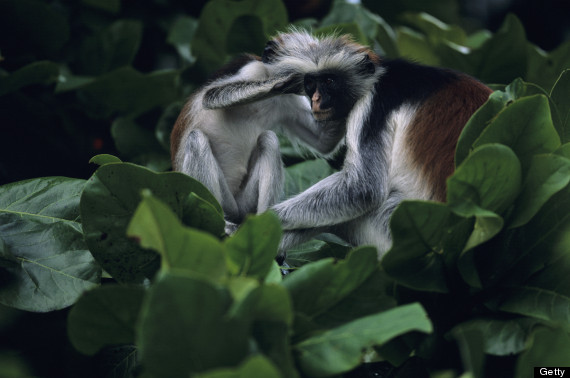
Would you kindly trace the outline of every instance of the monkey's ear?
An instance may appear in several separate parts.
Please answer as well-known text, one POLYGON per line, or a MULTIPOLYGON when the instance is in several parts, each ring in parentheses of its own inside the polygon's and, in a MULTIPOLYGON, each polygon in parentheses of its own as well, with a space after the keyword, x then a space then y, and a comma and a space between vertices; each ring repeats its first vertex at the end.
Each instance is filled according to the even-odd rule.
POLYGON ((268 41, 264 49, 262 56, 262 62, 265 63, 270 63, 273 61, 276 54, 275 50, 277 46, 278 46, 276 42, 272 40, 268 41))
POLYGON ((368 54, 366 54, 359 64, 360 69, 359 70, 361 73, 370 74, 370 75, 374 73, 376 69, 376 65, 373 61, 368 54))

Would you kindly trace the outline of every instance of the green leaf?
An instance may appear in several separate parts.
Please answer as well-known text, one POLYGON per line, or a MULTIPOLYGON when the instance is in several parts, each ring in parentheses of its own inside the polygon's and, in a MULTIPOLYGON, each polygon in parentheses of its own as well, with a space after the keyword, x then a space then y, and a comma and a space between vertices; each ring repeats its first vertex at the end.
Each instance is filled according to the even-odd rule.
POLYGON ((291 300, 287 289, 280 285, 276 284, 265 284, 256 288, 250 293, 255 299, 255 307, 254 316, 256 320, 260 320, 272 322, 277 322, 286 324, 287 326, 291 326, 293 319, 293 312, 291 300))
POLYGON ((458 140, 455 157, 455 164, 457 168, 472 151, 474 143, 481 134, 504 108, 513 100, 508 93, 497 91, 492 93, 486 103, 479 108, 472 116, 462 131, 458 140))
POLYGON ((537 84, 546 89, 551 88, 555 83, 559 77, 561 72, 570 66, 570 41, 566 41, 555 49, 548 53, 533 44, 527 43, 527 61, 528 61, 525 78, 529 81, 537 84))
POLYGON ((227 35, 227 42, 226 40, 227 52, 230 54, 239 54, 244 52, 255 53, 262 51, 267 41, 263 31, 263 21, 260 17, 253 15, 245 14, 239 16, 233 20, 227 35), (243 38, 244 35, 249 36, 248 38, 243 38))
MULTIPOLYGON (((207 3, 202 9, 197 30, 192 41, 192 48, 202 68, 209 72, 225 63, 230 48, 227 44, 232 26, 237 19, 243 16, 252 16, 258 18, 262 23, 263 36, 268 39, 278 30, 283 29, 287 23, 287 14, 283 3, 279 0, 244 0, 239 2, 228 0, 214 0, 207 3)), ((242 35, 243 39, 252 39, 257 41, 259 37, 257 31, 255 35, 242 35)), ((263 45, 259 47, 257 54, 261 53, 263 45)))
POLYGON ((143 369, 154 376, 166 376, 181 377, 219 367, 235 367, 248 353, 249 327, 240 323, 234 318, 226 316, 231 304, 228 294, 205 281, 182 275, 162 274, 150 288, 142 309, 136 340, 140 352, 143 369))
POLYGON ((352 250, 344 261, 336 261, 330 258, 324 259, 305 265, 283 280, 283 284, 289 291, 292 299, 295 312, 302 313, 308 317, 313 318, 325 312, 330 308, 348 296, 378 269, 377 254, 374 247, 362 247, 352 250))
POLYGON ((170 156, 158 141, 154 131, 145 129, 132 120, 127 118, 118 118, 111 124, 111 133, 117 149, 125 160, 143 165, 149 165, 157 170, 165 170, 170 168, 170 156))
POLYGON ((442 242, 447 230, 456 219, 451 213, 448 207, 443 204, 433 202, 411 201, 405 201, 400 204, 391 217, 391 229, 393 241, 392 247, 382 259, 381 264, 386 273, 402 285, 419 290, 442 292, 448 292, 443 255, 442 242))
POLYGON ((361 318, 344 325, 319 334, 294 345, 294 349, 297 355, 297 363, 304 374, 316 377, 338 374, 348 371, 359 365, 362 361, 363 352, 372 347, 381 345, 395 337, 411 331, 432 332, 432 326, 422 306, 416 303, 402 306, 380 313, 361 318))
POLYGON ((457 341, 462 362, 464 367, 467 372, 471 373, 471 377, 476 378, 483 378, 484 352, 484 341, 482 333, 478 329, 455 328, 449 334, 457 341))
POLYGON ((540 94, 548 96, 548 93, 542 88, 536 84, 523 81, 521 78, 518 78, 505 87, 505 91, 510 98, 514 100, 535 95, 540 94))
POLYGON ((196 378, 250 378, 254 377, 273 378, 281 378, 282 376, 279 371, 271 361, 262 355, 256 355, 247 359, 236 368, 229 368, 217 369, 196 375, 196 378))
POLYGON ((321 28, 316 30, 315 34, 332 31, 333 28, 340 25, 342 31, 342 25, 352 24, 356 24, 358 31, 354 36, 361 43, 367 45, 371 45, 373 41, 378 41, 380 48, 384 54, 383 55, 394 58, 398 56, 398 49, 394 30, 377 14, 371 12, 360 4, 348 2, 343 0, 335 0, 329 14, 321 20, 321 28), (359 35, 363 33, 364 41, 359 35))
MULTIPOLYGON (((394 282, 386 273, 380 270, 375 270, 371 275, 348 295, 323 312, 312 320, 313 324, 319 329, 327 329, 339 326, 359 318, 387 310, 396 307, 396 301, 393 296, 393 292, 394 282)), ((297 334, 296 337, 303 337, 297 334)))
POLYGON ((514 201, 519 192, 521 183, 521 167, 518 159, 510 148, 499 144, 488 144, 480 147, 467 157, 448 180, 448 196, 447 201, 452 211, 457 215, 467 218, 474 217, 475 221, 474 228, 457 263, 460 272, 464 280, 474 287, 481 287, 482 284, 474 261, 476 252, 473 248, 488 241, 500 232, 504 224, 503 218, 499 214, 503 213, 514 201))
POLYGON ((291 329, 283 323, 264 321, 256 321, 253 326, 253 336, 259 349, 259 352, 268 357, 278 367, 281 372, 280 377, 285 377, 298 378, 299 374, 296 368, 293 357, 290 343, 291 329))
POLYGON ((289 197, 299 193, 307 189, 314 184, 334 173, 335 171, 324 159, 317 159, 315 160, 308 160, 288 167, 285 171, 285 184, 284 193, 285 197, 289 197))
MULTIPOLYGON (((344 259, 349 251, 353 248, 340 240, 329 240, 325 241, 316 239, 313 239, 307 242, 288 250, 287 253, 286 263, 293 268, 297 268, 311 262, 319 260, 324 258, 331 257, 338 259, 344 259)), ((324 234, 319 236, 320 237, 326 236, 324 234)))
POLYGON ((473 143, 472 149, 490 143, 501 143, 511 148, 517 155, 525 172, 528 168, 533 155, 551 152, 560 146, 560 139, 553 125, 548 100, 545 96, 537 95, 519 99, 499 113, 493 121, 473 143))
POLYGON ((397 29, 397 44, 401 56, 410 60, 421 62, 422 64, 438 66, 441 62, 433 46, 429 44, 426 36, 407 27, 401 27, 397 29))
MULTIPOLYGON (((169 104, 178 98, 178 91, 176 85, 178 71, 157 71, 147 74, 143 74, 130 67, 123 67, 100 76, 92 81, 87 81, 82 85, 73 86, 67 89, 79 90, 79 95, 82 102, 89 114, 96 118, 108 117, 116 112, 135 116, 145 112, 155 107, 169 104), (133 97, 133 93, 138 94, 133 97)), ((62 88, 56 90, 62 91, 62 88)))
POLYGON ((122 163, 121 159, 115 156, 108 154, 99 154, 90 159, 89 162, 100 166, 107 164, 116 163, 122 163))
POLYGON ((514 210, 509 221, 509 228, 519 227, 527 223, 553 195, 568 185, 570 181, 570 159, 553 154, 547 155, 535 155, 532 160, 528 173, 523 185, 522 190, 515 203, 514 210))
POLYGON ((192 272, 215 282, 221 282, 226 276, 225 252, 221 242, 209 234, 184 227, 169 206, 152 196, 149 192, 144 192, 142 201, 138 206, 127 229, 127 236, 136 238, 142 247, 152 249, 160 253, 162 257, 162 271, 181 270, 185 272, 192 272))
POLYGON ((499 30, 478 49, 472 53, 474 62, 480 62, 475 65, 476 69, 472 74, 484 82, 491 83, 508 83, 518 77, 523 77, 526 71, 527 43, 524 28, 519 19, 514 14, 508 14, 499 30))
POLYGON ((277 255, 279 243, 281 238, 281 228, 279 220, 273 212, 267 212, 262 214, 254 216, 248 216, 244 222, 232 237, 226 239, 224 245, 227 250, 228 268, 232 274, 252 277, 262 281, 267 275, 272 266, 274 260, 277 255))
POLYGON ((140 21, 128 20, 119 20, 109 26, 90 36, 84 39, 82 44, 79 48, 78 58, 80 67, 80 74, 96 76, 131 64, 137 54, 142 38, 142 24, 140 21))
POLYGON ((448 188, 447 201, 456 214, 466 217, 475 215, 476 207, 488 210, 498 214, 504 212, 512 203, 519 192, 521 183, 521 166, 517 157, 509 147, 498 144, 486 144, 473 151, 462 164, 458 167, 453 175, 447 181, 448 188))
POLYGON ((114 285, 105 285, 85 293, 77 302, 70 312, 68 318, 68 336, 73 346, 83 354, 93 355, 106 346, 126 344, 135 344, 135 326, 142 303, 145 290, 141 287, 133 287, 114 285))
POLYGON ((568 366, 568 350, 570 350, 570 335, 562 330, 558 329, 549 329, 542 326, 533 333, 529 349, 525 352, 521 354, 517 361, 515 378, 522 378, 531 376, 534 368, 540 366, 568 366))
POLYGON ((44 312, 62 309, 74 303, 82 292, 99 284, 101 271, 88 250, 83 238, 78 209, 80 195, 86 181, 59 177, 48 177, 28 180, 0 186, 0 263, 3 275, 6 281, 0 288, 0 304, 29 311, 44 312))
POLYGON ((483 280, 489 285, 493 285, 499 282, 503 286, 507 287, 520 285, 533 274, 538 272, 548 265, 566 254, 568 247, 558 247, 558 243, 565 234, 570 226, 570 185, 566 187, 552 196, 540 209, 528 223, 520 227, 506 231, 502 237, 492 241, 490 245, 477 251, 477 269, 483 280), (502 251, 498 255, 497 251, 502 251))
POLYGON ((207 197, 207 199, 202 198, 195 193, 190 193, 187 198, 184 204, 184 210, 182 218, 182 222, 187 226, 200 229, 206 231, 215 236, 220 236, 224 234, 225 221, 219 210, 217 203, 212 203, 211 198, 207 197))
POLYGON ((201 183, 179 172, 155 173, 142 167, 127 163, 113 163, 101 166, 88 182, 81 198, 80 208, 86 242, 92 254, 105 270, 120 282, 140 282, 146 278, 152 277, 158 267, 158 255, 154 252, 142 249, 126 236, 126 228, 140 201, 140 194, 143 189, 148 189, 159 199, 163 201, 182 219, 188 210, 187 203, 189 194, 193 192, 212 204, 220 218, 222 213, 220 205, 201 183))
MULTIPOLYGON (((562 143, 570 142, 570 100, 568 94, 570 91, 570 69, 566 69, 561 74, 551 91, 550 96, 554 104, 553 115, 554 123, 561 139, 562 143)), ((570 44, 569 49, 570 51, 570 44)))
POLYGON ((192 52, 191 43, 192 39, 193 39, 199 24, 197 19, 183 16, 176 20, 171 27, 167 38, 167 42, 175 47, 179 55, 186 64, 193 64, 196 59, 192 52))
POLYGON ((0 76, 0 96, 13 92, 25 87, 36 84, 51 84, 56 82, 59 74, 59 64, 47 61, 38 61, 33 63, 29 64, 6 76, 0 76))
POLYGON ((497 356, 506 356, 518 354, 527 348, 527 340, 531 331, 539 322, 533 319, 525 318, 517 318, 508 320, 504 320, 496 318, 475 318, 462 323, 453 328, 452 333, 459 332, 465 333, 474 330, 480 332, 483 337, 484 347, 484 353, 497 356))
POLYGON ((419 13, 406 13, 401 18, 403 22, 410 25, 424 33, 432 43, 436 43, 445 40, 458 44, 466 44, 466 34, 460 27, 446 24, 430 14, 423 12, 419 13))
POLYGON ((500 310, 523 315, 546 321, 570 329, 570 283, 568 283, 567 276, 570 269, 570 258, 567 257, 568 247, 570 243, 566 243, 564 250, 565 255, 537 273, 522 285, 510 288, 502 293, 503 300, 500 306, 500 310))

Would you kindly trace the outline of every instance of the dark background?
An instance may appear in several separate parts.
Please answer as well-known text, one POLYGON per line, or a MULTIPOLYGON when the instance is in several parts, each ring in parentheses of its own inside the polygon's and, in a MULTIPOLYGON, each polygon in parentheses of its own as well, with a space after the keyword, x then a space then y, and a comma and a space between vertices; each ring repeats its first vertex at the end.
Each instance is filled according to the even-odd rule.
MULTIPOLYGON (((31 178, 54 175, 81 178, 88 178, 95 168, 87 162, 91 157, 100 153, 118 154, 110 132, 111 118, 86 116, 78 104, 75 93, 53 94, 53 86, 33 85, 0 97, 0 184, 31 178)), ((3 15, 2 8, 9 7, 12 0, 0 0, 0 58, 0 74, 12 72, 36 60, 50 60, 66 64, 72 68, 77 66, 77 51, 81 40, 93 33, 95 22, 105 23, 112 19, 133 19, 142 21, 144 26, 142 42, 133 62, 133 67, 144 73, 165 68, 179 68, 179 62, 173 47, 165 43, 167 31, 163 25, 179 15, 190 15, 197 18, 206 1, 160 0, 123 0, 119 13, 109 15, 95 9, 90 11, 78 0, 45 1, 69 22, 70 38, 59 48, 47 52, 27 38, 26 26, 3 15)), ((515 13, 524 24, 529 41, 549 51, 570 37, 570 2, 566 0, 511 0, 413 1, 390 0, 381 2, 369 1, 364 3, 393 25, 397 24, 399 13, 408 10, 425 10, 446 22, 458 24, 468 31, 484 28, 494 31, 500 26, 507 12, 515 13)), ((318 19, 327 13, 332 1, 320 0, 302 1, 286 0, 291 22, 300 18, 313 17, 318 19)), ((160 115, 157 111, 144 114, 141 123, 154 127, 160 115)))

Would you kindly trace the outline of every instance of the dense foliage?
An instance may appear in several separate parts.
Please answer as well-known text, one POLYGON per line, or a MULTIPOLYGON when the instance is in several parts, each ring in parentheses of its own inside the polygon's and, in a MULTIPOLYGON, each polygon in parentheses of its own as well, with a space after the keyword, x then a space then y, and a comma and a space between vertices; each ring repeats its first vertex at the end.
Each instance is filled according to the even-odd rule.
MULTIPOLYGON (((296 24, 321 32, 344 31, 388 57, 406 57, 428 64, 455 68, 473 75, 496 88, 486 104, 472 117, 461 136, 456 151, 456 172, 449 178, 447 203, 406 201, 395 211, 391 222, 395 245, 378 264, 374 247, 351 248, 333 235, 325 235, 289 252, 290 274, 283 276, 274 260, 281 234, 279 220, 271 213, 249 217, 232 237, 225 236, 221 206, 201 184, 188 176, 169 171, 168 136, 184 97, 205 80, 207 74, 241 51, 260 53, 267 38, 289 24, 281 0, 210 0, 197 18, 183 15, 166 1, 156 1, 157 17, 148 20, 118 0, 52 3, 24 0, 0 0, 0 22, 8 25, 28 46, 1 45, 0 102, 4 115, 23 114, 13 125, 26 125, 14 137, 36 132, 74 158, 106 151, 111 141, 115 155, 99 154, 90 161, 98 167, 88 180, 55 176, 12 182, 0 187, 0 304, 0 330, 6 335, 45 347, 37 321, 50 328, 49 314, 67 315, 67 330, 55 328, 77 351, 66 350, 69 376, 124 377, 280 377, 363 376, 369 371, 395 376, 472 377, 497 376, 532 377, 534 366, 567 366, 570 343, 570 97, 570 41, 548 53, 527 41, 520 21, 511 14, 497 32, 469 31, 443 22, 426 13, 404 13, 391 25, 370 9, 376 9, 373 1, 358 5, 336 0, 325 18, 296 20, 296 24), (159 35, 160 57, 174 67, 145 73, 140 46, 159 35), (20 322, 32 329, 31 337, 8 332, 9 325, 20 322), (56 122, 53 130, 36 130, 37 121, 46 118, 56 122), (13 309, 46 314, 29 318, 13 309)), ((282 149, 287 166, 286 195, 300 191, 339 168, 323 160, 307 160, 283 140, 282 149)), ((0 345, 0 376, 48 375, 12 351, 26 348, 14 340, 14 349, 7 344, 0 345)))

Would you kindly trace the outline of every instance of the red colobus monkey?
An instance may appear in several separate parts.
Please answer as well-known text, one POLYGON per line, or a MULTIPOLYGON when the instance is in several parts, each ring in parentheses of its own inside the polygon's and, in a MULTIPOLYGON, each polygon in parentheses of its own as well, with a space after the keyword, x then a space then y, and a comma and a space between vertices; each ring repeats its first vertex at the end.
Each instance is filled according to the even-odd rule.
POLYGON ((302 70, 296 70, 287 63, 272 58, 270 63, 268 55, 274 53, 270 42, 262 57, 243 55, 219 70, 209 82, 194 93, 186 103, 175 124, 171 137, 171 145, 173 169, 188 174, 201 182, 211 191, 221 204, 224 211, 229 232, 233 231, 234 223, 240 223, 247 213, 262 212, 277 201, 282 191, 284 178, 278 139, 273 130, 280 129, 288 136, 299 141, 319 153, 327 154, 332 152, 344 136, 345 126, 344 121, 314 118, 308 100, 294 93, 302 92, 303 84, 302 70))
POLYGON ((388 220, 395 208, 403 199, 419 199, 444 201, 446 197, 446 179, 454 171, 454 152, 459 135, 471 115, 485 102, 492 90, 467 74, 446 69, 424 66, 401 60, 382 60, 368 48, 353 42, 347 37, 315 37, 305 32, 294 32, 279 35, 268 44, 264 56, 268 66, 274 64, 286 68, 282 75, 294 72, 303 74, 303 91, 310 100, 314 117, 321 122, 342 120, 346 125, 346 156, 342 169, 295 196, 271 207, 278 215, 285 231, 281 246, 282 254, 288 248, 322 232, 333 232, 355 245, 370 244, 378 246, 379 258, 392 246, 388 220))

